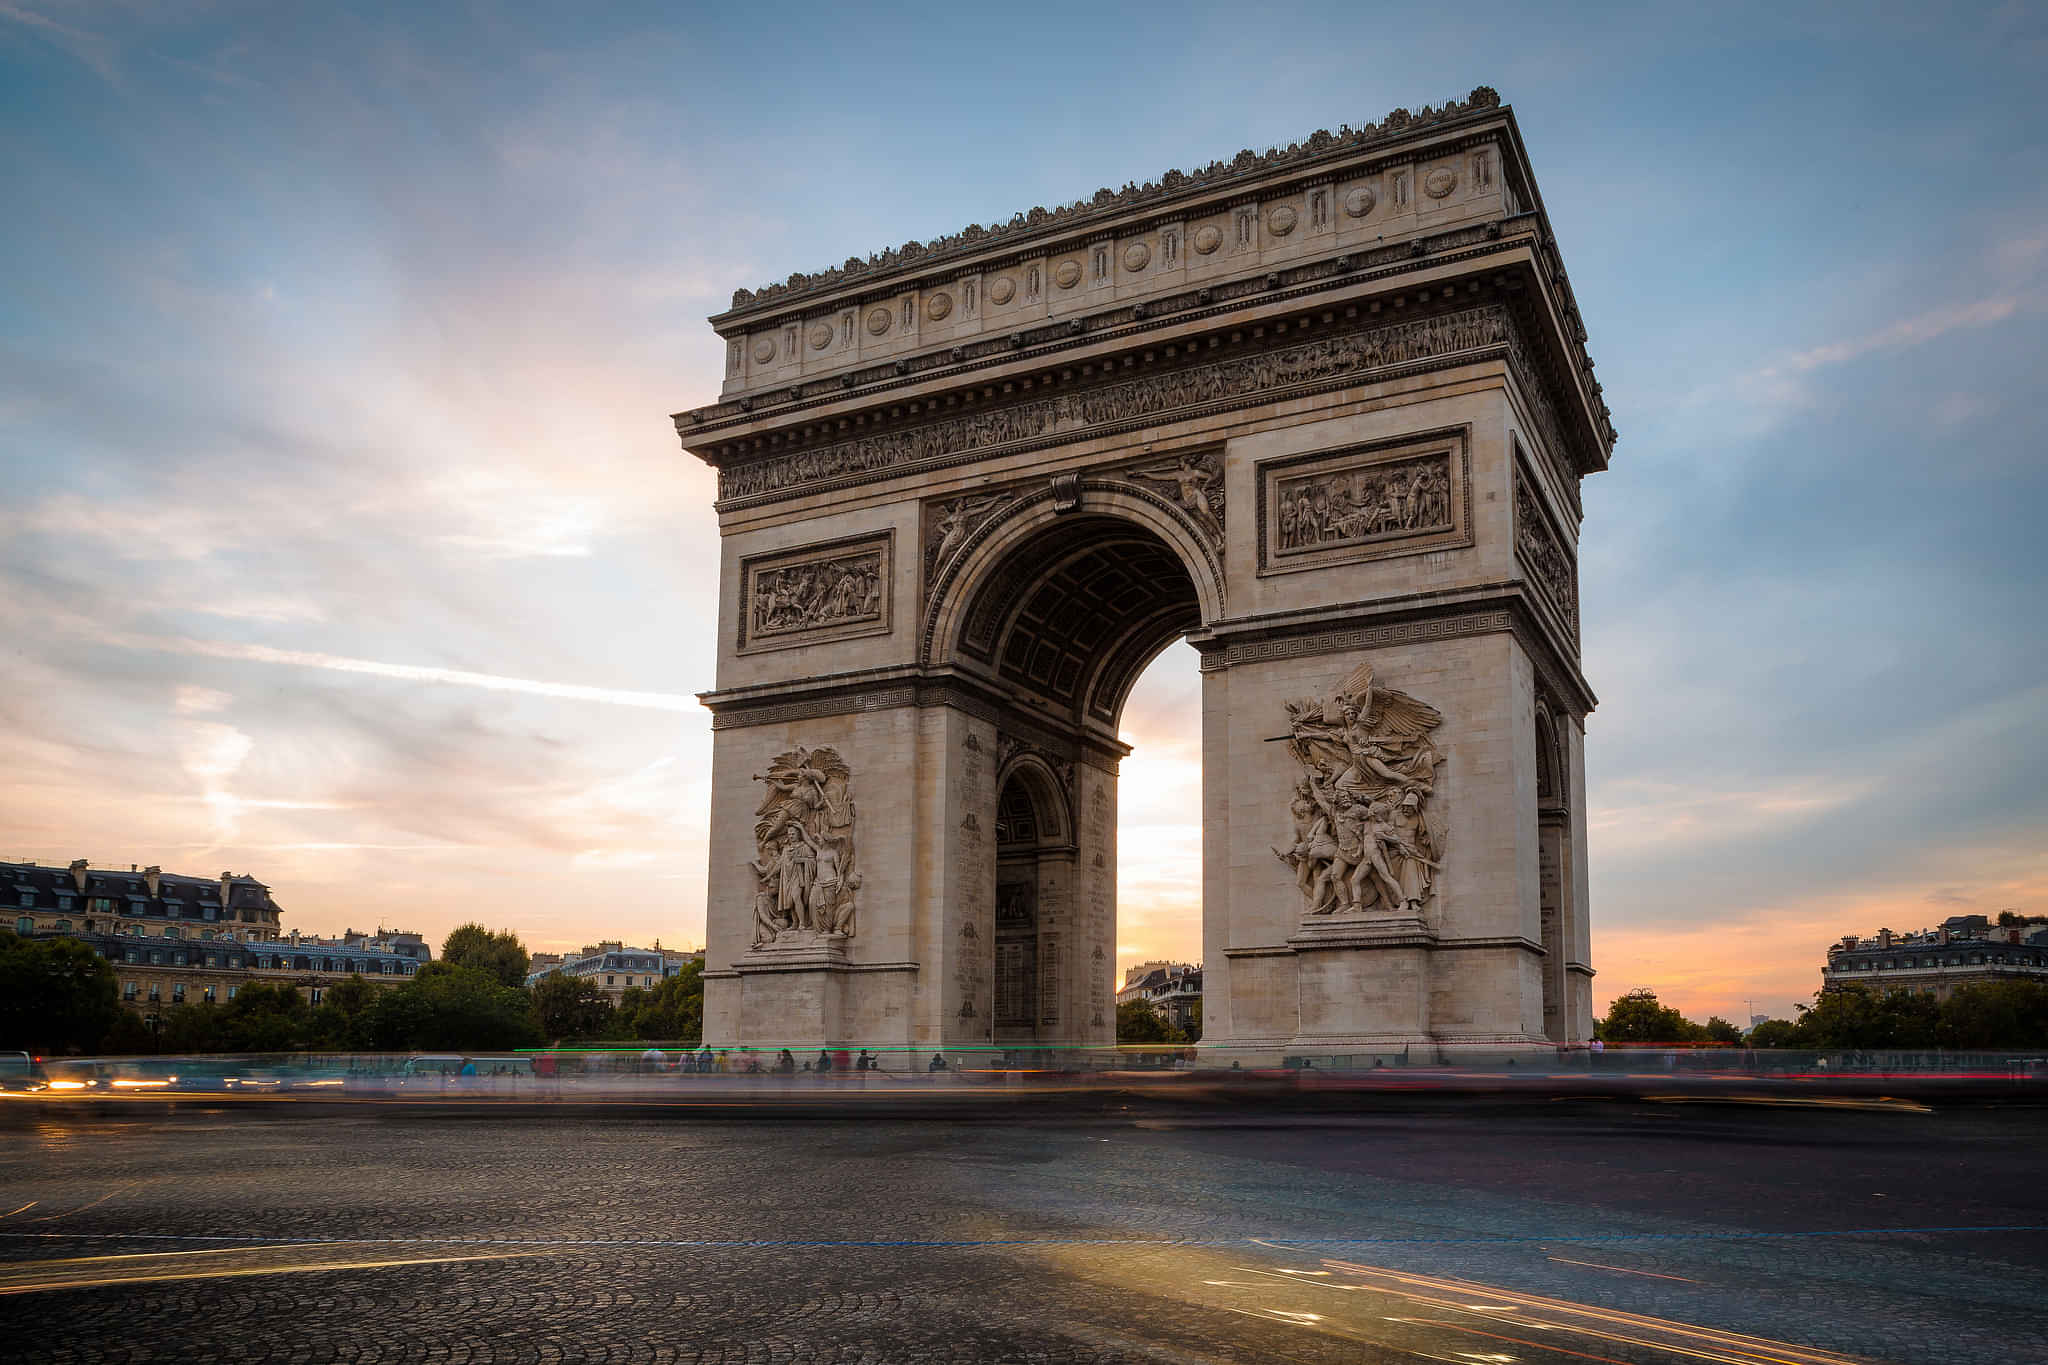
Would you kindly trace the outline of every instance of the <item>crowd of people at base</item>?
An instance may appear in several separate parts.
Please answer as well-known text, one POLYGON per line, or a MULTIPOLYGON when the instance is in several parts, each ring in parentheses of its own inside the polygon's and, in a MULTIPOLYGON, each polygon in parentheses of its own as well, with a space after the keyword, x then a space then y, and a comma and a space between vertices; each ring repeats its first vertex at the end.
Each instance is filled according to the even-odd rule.
MULTIPOLYGON (((736 1057, 726 1050, 714 1050, 707 1046, 697 1051, 681 1053, 675 1066, 671 1069, 666 1053, 651 1047, 639 1057, 645 1068, 657 1071, 672 1070, 693 1074, 772 1074, 783 1075, 882 1071, 882 1059, 863 1048, 853 1057, 844 1049, 834 1051, 821 1048, 815 1060, 798 1061, 790 1049, 782 1048, 773 1062, 765 1064, 762 1056, 746 1050, 736 1057)), ((944 1056, 936 1051, 925 1068, 929 1073, 943 1072, 951 1069, 944 1056)))

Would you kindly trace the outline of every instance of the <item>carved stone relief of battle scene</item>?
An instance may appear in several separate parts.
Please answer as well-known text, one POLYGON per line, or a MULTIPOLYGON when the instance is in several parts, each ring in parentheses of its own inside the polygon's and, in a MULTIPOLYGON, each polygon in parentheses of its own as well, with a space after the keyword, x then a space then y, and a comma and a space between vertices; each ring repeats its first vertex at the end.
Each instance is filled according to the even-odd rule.
POLYGON ((1419 452, 1412 441, 1394 449, 1325 452, 1263 464, 1260 471, 1260 558, 1262 571, 1282 571, 1353 559, 1375 558, 1470 543, 1463 435, 1458 433, 1419 452))
POLYGON ((889 539, 883 538, 751 559, 745 562, 739 648, 773 648, 856 634, 880 633, 888 629, 890 586, 889 539))
POLYGON ((756 882, 753 947, 800 946, 852 937, 855 932, 855 898, 862 881, 855 859, 855 804, 850 791, 850 769, 834 748, 806 749, 800 746, 776 756, 765 773, 753 775, 768 788, 755 816, 756 859, 750 863, 756 882))
POLYGON ((1564 617, 1568 628, 1574 632, 1579 628, 1575 570, 1571 555, 1562 544, 1531 485, 1527 474, 1518 467, 1515 488, 1517 554, 1541 588, 1564 617))
POLYGON ((1290 806, 1293 834, 1288 848, 1272 850, 1294 875, 1306 919, 1422 917, 1435 892, 1446 849, 1446 826, 1435 796, 1438 768, 1446 760, 1431 736, 1443 719, 1436 709, 1408 694, 1378 684, 1369 663, 1360 667, 1330 696, 1286 703, 1290 726, 1287 749, 1301 769, 1290 806))

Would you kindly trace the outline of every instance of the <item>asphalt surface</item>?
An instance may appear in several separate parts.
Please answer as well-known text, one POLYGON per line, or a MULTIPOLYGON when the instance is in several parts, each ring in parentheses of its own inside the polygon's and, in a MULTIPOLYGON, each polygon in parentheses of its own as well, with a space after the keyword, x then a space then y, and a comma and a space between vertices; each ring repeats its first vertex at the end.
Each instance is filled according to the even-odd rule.
POLYGON ((1134 1108, 1013 1114, 996 1121, 868 1119, 750 1121, 643 1115, 552 1117, 379 1108, 161 1109, 18 1103, 0 1113, 0 1355, 24 1360, 845 1361, 1447 1361, 1470 1365, 1600 1362, 2048 1361, 2048 1110, 1633 1101, 1461 1102, 1346 1115, 1134 1108))

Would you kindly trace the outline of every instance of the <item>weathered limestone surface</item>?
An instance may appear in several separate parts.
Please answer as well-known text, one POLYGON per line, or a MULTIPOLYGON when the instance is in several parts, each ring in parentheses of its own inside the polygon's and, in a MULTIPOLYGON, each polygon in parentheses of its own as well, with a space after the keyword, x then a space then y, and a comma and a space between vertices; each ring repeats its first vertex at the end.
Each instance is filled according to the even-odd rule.
POLYGON ((707 1038, 719 1045, 1073 1046, 1110 1042, 1115 939, 1117 719, 1128 687, 1161 647, 1184 636, 1203 654, 1205 1049, 1215 1060, 1450 1051, 1584 1039, 1591 1027, 1583 724, 1595 701, 1578 669, 1578 480, 1604 467, 1614 437, 1512 114, 1484 89, 1470 100, 1222 165, 747 294, 712 322, 730 344, 721 402, 675 418, 686 447, 719 468, 723 558, 711 836, 707 1038))

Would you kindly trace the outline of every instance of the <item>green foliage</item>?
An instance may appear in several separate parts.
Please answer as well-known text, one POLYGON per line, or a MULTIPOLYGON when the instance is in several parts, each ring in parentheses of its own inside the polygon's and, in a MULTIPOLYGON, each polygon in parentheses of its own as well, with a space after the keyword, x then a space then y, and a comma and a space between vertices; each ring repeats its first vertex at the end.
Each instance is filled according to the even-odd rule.
POLYGON ((424 965, 407 985, 379 993, 367 1012, 366 1032, 372 1047, 386 1051, 421 1050, 492 1051, 525 1046, 536 1040, 526 991, 501 984, 491 973, 444 960, 424 965))
POLYGON ((1777 1049, 1798 1047, 1796 1023, 1781 1019, 1768 1019, 1753 1028, 1747 1038, 1750 1047, 1762 1049, 1777 1049))
POLYGON ((1818 1051, 1916 1051, 1940 1049, 1987 1051, 2048 1049, 2048 982, 2018 980, 1960 986, 1941 1002, 1928 993, 1904 990, 1877 991, 1859 984, 1818 992, 1813 1007, 1803 1007, 1798 1022, 1772 1021, 1752 1033, 1753 1046, 1797 1048, 1818 1051))
POLYGON ((1938 1034, 1944 1047, 1965 1050, 2048 1050, 2048 982, 2019 980, 1971 985, 1958 988, 1943 1005, 1938 1034))
POLYGON ((1653 989, 1637 988, 1613 1000, 1606 1018, 1596 1026, 1596 1037, 1607 1043, 1665 1044, 1705 1041, 1706 1030, 1688 1020, 1676 1009, 1662 1005, 1653 989))
POLYGON ((1731 1022, 1719 1016, 1710 1016, 1703 1027, 1705 1041, 1720 1044, 1739 1045, 1744 1041, 1741 1030, 1731 1022))
POLYGON ((1187 1041, 1186 1036, 1156 1009, 1151 1002, 1141 998, 1125 1002, 1116 1006, 1116 1034, 1118 1043, 1181 1043, 1187 1041))
POLYGON ((635 988, 625 992, 618 1011, 621 1019, 630 1031, 629 1036, 639 1039, 695 1043, 701 1041, 703 1024, 703 991, 702 962, 693 961, 651 990, 635 988))
POLYGON ((242 1052, 280 1052, 300 1050, 306 1045, 305 1035, 312 1011, 304 997, 292 984, 258 982, 241 986, 232 1000, 219 1008, 223 1031, 219 1050, 242 1052))
POLYGON ((148 1054, 158 1050, 158 1041, 134 1010, 121 1008, 113 1025, 95 1050, 104 1055, 114 1056, 148 1054))
POLYGON ((0 931, 0 1047, 38 1052, 95 1051, 115 1025, 123 1008, 117 998, 116 978, 110 965, 77 938, 24 939, 9 931, 0 931))
POLYGON ((475 969, 490 975, 501 985, 515 987, 523 986, 529 970, 530 958, 519 938, 509 930, 492 932, 477 922, 462 925, 450 933, 442 947, 441 962, 475 969))
POLYGON ((554 970, 527 989, 531 1021, 542 1042, 553 1044, 574 1040, 593 1041, 611 1036, 618 1012, 591 979, 572 977, 554 970))
POLYGON ((322 1003, 313 1009, 307 1025, 307 1043, 310 1048, 326 1051, 354 1051, 370 1047, 369 1015, 380 990, 363 977, 352 975, 324 990, 322 1003))

